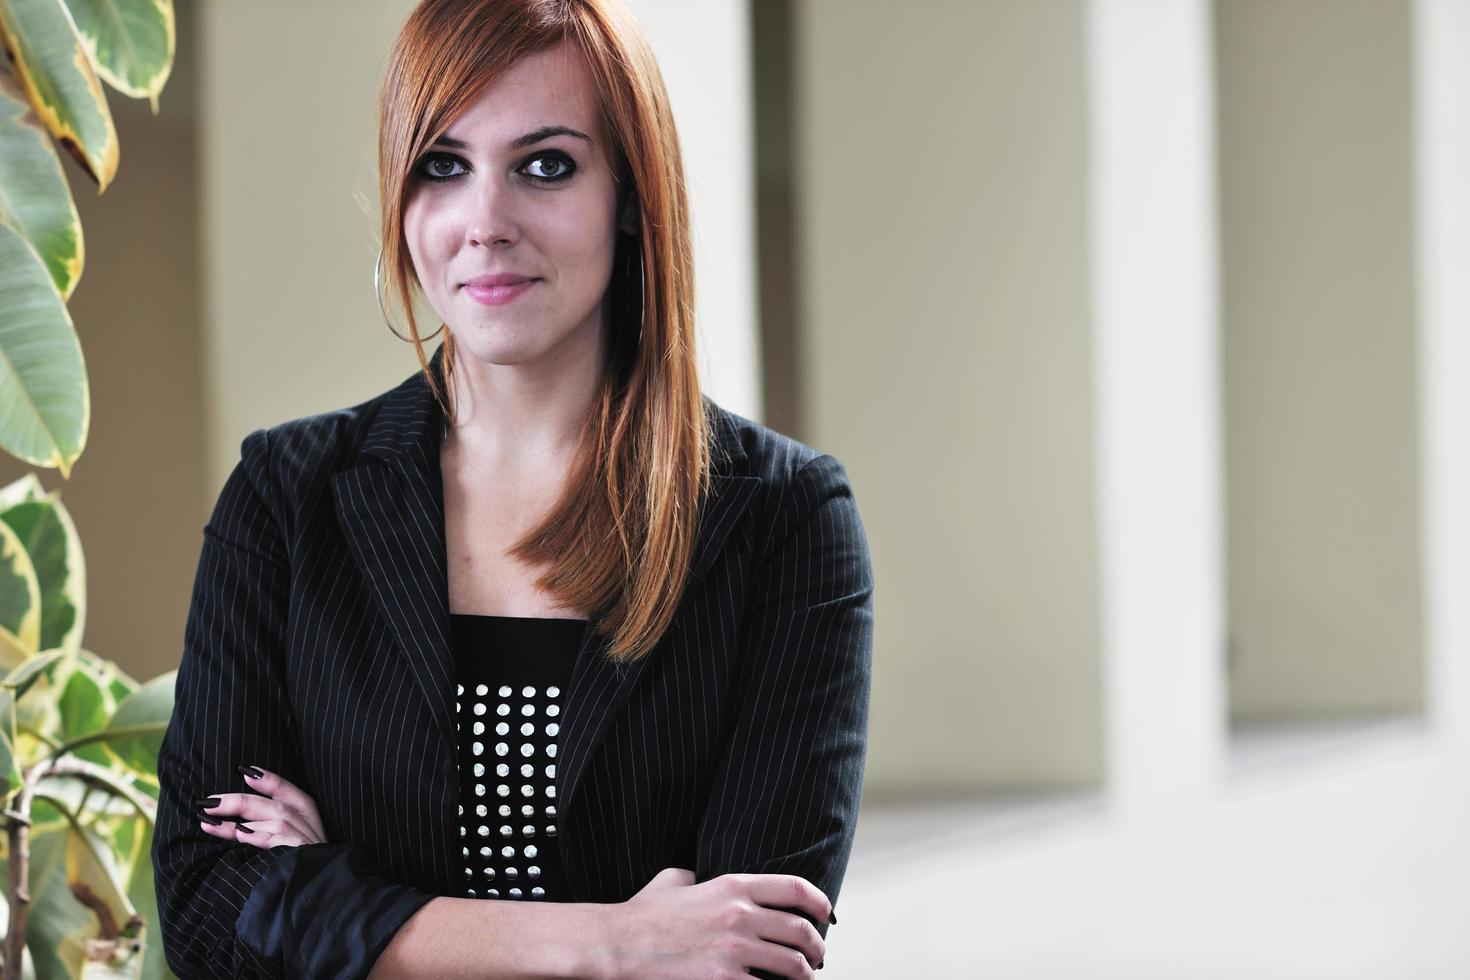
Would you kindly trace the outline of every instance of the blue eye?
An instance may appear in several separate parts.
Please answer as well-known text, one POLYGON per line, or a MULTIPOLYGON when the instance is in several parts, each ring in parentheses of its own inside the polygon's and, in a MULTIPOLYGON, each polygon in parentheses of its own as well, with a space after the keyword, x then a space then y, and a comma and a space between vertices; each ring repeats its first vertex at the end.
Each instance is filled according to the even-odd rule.
MULTIPOLYGON (((463 161, 454 155, 445 153, 430 153, 423 158, 414 172, 424 179, 434 183, 452 180, 468 172, 463 166, 463 161), (459 165, 462 169, 445 173, 438 169, 439 164, 459 165)), ((568 156, 558 150, 538 154, 530 158, 523 164, 521 169, 538 162, 551 161, 558 172, 549 176, 529 173, 525 175, 534 182, 545 185, 557 184, 568 180, 577 170, 576 163, 568 156)))

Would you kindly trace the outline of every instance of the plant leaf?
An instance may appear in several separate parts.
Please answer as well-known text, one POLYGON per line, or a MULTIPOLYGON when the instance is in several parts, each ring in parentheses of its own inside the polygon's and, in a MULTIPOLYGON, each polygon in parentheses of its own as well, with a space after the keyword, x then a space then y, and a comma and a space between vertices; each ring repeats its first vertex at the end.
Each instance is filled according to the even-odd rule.
POLYGON ((41 630, 39 649, 59 648, 74 652, 80 645, 85 613, 85 563, 79 538, 69 513, 61 503, 59 492, 54 492, 39 500, 27 501, 0 511, 0 518, 16 532, 25 546, 35 569, 41 596, 41 630))
POLYGON ((38 649, 40 634, 40 592, 34 567, 21 539, 6 523, 0 520, 0 627, 9 632, 14 641, 29 653, 38 649))
POLYGON ((157 756, 162 744, 163 736, 174 707, 177 669, 158 676, 143 684, 119 705, 104 731, 133 730, 135 734, 121 734, 107 740, 108 747, 136 776, 157 781, 157 756))
MULTIPOLYGON (((69 478, 71 467, 84 448, 90 421, 90 396, 82 350, 68 311, 32 245, 8 224, 0 223, 0 330, 0 446, 31 465, 59 467, 63 478, 69 478)), ((12 0, 0 0, 1 9, 12 0)))
POLYGON ((0 222, 8 223, 28 239, 42 259, 62 300, 69 300, 83 272, 85 248, 81 222, 59 158, 49 134, 37 119, 28 98, 10 73, 0 71, 0 222))
POLYGON ((167 81, 173 64, 175 48, 175 19, 171 0, 65 0, 98 75, 115 89, 131 97, 149 99, 154 115, 158 113, 157 97, 167 81))
POLYGON ((70 13, 60 0, 0 0, 0 39, 11 58, 16 76, 42 124, 96 181, 100 195, 115 177, 119 158, 118 138, 104 92, 70 13))

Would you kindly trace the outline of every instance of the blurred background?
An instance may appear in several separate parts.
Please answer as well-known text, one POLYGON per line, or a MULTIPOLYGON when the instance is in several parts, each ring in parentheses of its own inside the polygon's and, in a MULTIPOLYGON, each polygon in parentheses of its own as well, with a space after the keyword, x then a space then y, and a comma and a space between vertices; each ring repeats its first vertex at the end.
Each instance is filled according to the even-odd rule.
MULTIPOLYGON (((658 52, 680 130, 695 221, 701 368, 711 398, 843 460, 870 538, 877 585, 871 736, 861 816, 823 977, 1448 979, 1470 977, 1470 663, 1470 0, 629 0, 658 52)), ((376 98, 391 41, 412 0, 177 0, 179 55, 156 118, 143 103, 113 97, 123 162, 104 197, 66 158, 88 242, 87 272, 69 306, 87 356, 94 408, 88 447, 68 482, 49 469, 86 543, 90 587, 87 644, 142 678, 177 667, 203 524, 249 430, 368 399, 418 369, 411 348, 390 335, 375 304, 376 98)), ((0 485, 29 470, 3 457, 0 485)))

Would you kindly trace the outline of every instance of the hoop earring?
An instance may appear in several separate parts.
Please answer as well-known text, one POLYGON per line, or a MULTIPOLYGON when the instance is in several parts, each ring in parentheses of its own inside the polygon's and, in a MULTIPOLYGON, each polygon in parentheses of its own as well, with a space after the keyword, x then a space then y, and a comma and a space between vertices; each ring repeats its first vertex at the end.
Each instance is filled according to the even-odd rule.
MULTIPOLYGON (((382 317, 389 330, 401 340, 407 343, 413 343, 412 338, 406 337, 394 328, 386 312, 381 295, 381 267, 382 251, 380 247, 375 265, 374 280, 375 293, 382 317)), ((440 328, 427 337, 421 339, 421 342, 426 342, 438 336, 443 330, 445 325, 441 324, 440 328)))
POLYGON ((644 258, 641 240, 638 247, 639 255, 640 287, 639 295, 640 299, 640 325, 637 345, 637 349, 641 349, 643 344, 644 328, 646 321, 646 288, 644 274, 644 258))

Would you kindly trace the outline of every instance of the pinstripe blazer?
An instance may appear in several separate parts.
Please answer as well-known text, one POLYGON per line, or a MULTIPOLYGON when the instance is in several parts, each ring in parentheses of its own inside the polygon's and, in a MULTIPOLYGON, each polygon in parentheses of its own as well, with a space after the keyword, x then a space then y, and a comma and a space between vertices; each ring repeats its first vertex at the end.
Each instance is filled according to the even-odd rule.
MULTIPOLYGON (((462 878, 441 470, 442 415, 420 371, 365 403, 250 432, 206 525, 186 625, 174 707, 159 756, 159 812, 152 848, 161 935, 169 965, 181 977, 362 977, 408 917, 436 895, 457 894, 462 878), (254 764, 279 772, 315 798, 329 842, 258 849, 202 832, 192 800, 216 792, 249 791, 236 769, 254 764)), ((801 874, 836 902, 847 864, 863 785, 870 687, 873 579, 866 536, 841 462, 704 399, 716 433, 713 487, 698 532, 693 566, 672 624, 648 657, 622 667, 603 658, 606 637, 588 623, 567 689, 556 778, 559 838, 571 901, 621 902, 670 865, 693 869, 699 882, 732 872, 801 874)), ((440 378, 442 346, 430 362, 440 378)))

